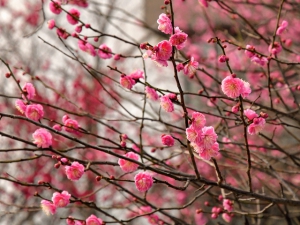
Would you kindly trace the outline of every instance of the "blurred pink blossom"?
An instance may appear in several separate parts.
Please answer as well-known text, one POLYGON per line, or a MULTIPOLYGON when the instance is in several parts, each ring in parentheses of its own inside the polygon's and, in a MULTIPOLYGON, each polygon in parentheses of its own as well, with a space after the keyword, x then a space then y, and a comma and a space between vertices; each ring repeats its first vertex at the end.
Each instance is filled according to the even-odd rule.
MULTIPOLYGON (((139 165, 133 162, 129 161, 125 159, 120 158, 118 161, 118 165, 119 164, 121 169, 125 172, 131 172, 136 171, 139 165)), ((135 153, 133 152, 129 152, 124 155, 126 157, 134 160, 137 161, 139 160, 139 156, 135 153)))

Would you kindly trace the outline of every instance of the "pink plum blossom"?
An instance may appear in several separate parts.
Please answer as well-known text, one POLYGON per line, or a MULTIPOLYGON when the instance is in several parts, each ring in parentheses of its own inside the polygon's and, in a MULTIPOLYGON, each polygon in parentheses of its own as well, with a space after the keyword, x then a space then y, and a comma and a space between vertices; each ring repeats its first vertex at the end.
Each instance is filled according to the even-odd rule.
POLYGON ((197 142, 198 145, 205 149, 207 149, 211 148, 212 145, 217 141, 217 137, 218 137, 216 133, 215 132, 214 128, 212 126, 202 127, 201 139, 200 142, 197 142))
POLYGON ((234 77, 230 75, 223 79, 221 84, 221 88, 224 94, 228 96, 229 97, 233 98, 237 98, 242 92, 244 85, 243 81, 241 79, 237 78, 234 77))
POLYGON ((35 89, 32 83, 26 83, 22 89, 23 92, 22 97, 25 101, 27 99, 24 96, 25 94, 28 100, 34 99, 32 98, 34 97, 36 93, 35 94, 35 89))
POLYGON ((41 207, 42 209, 46 214, 47 215, 51 214, 54 215, 56 211, 56 206, 51 202, 46 200, 42 200, 41 203, 41 207))
POLYGON ((18 99, 17 99, 15 103, 15 105, 18 111, 22 114, 24 114, 27 106, 26 106, 22 100, 18 99))
POLYGON ((73 181, 79 180, 82 176, 84 173, 85 167, 81 164, 75 161, 75 162, 72 163, 71 166, 65 166, 65 171, 68 179, 72 180, 73 181))
POLYGON ((281 24, 278 28, 276 32, 277 35, 281 35, 286 29, 287 25, 288 27, 288 22, 285 20, 283 20, 281 24))
POLYGON ((66 191, 64 191, 61 193, 57 192, 53 193, 52 200, 53 204, 58 208, 60 207, 64 207, 68 205, 70 203, 70 199, 71 195, 66 191))
POLYGON ((104 59, 108 59, 112 57, 112 52, 110 48, 105 44, 103 44, 99 46, 98 55, 100 58, 104 59))
POLYGON ((174 145, 174 138, 170 135, 163 134, 162 136, 161 134, 161 140, 163 144, 163 145, 170 146, 170 147, 174 145))
POLYGON ((75 31, 78 33, 81 33, 82 31, 82 25, 79 25, 75 27, 75 31))
POLYGON ((167 96, 164 96, 160 97, 160 104, 163 109, 167 112, 171 112, 174 111, 174 106, 171 100, 167 96))
POLYGON ((244 109, 244 114, 248 119, 249 120, 251 121, 252 120, 257 117, 258 117, 258 116, 255 111, 254 111, 250 109, 246 109, 245 111, 244 109))
POLYGON ((167 61, 171 56, 172 52, 172 46, 170 42, 165 40, 160 42, 155 46, 156 52, 155 50, 156 54, 155 55, 156 59, 163 60, 167 61))
POLYGON ((210 157, 215 157, 219 155, 219 145, 216 141, 215 143, 213 143, 210 147, 202 149, 203 150, 199 152, 199 156, 204 159, 206 160, 210 160, 212 158, 210 157))
POLYGON ((220 56, 219 56, 218 60, 220 63, 224 63, 224 62, 228 61, 229 58, 225 56, 227 55, 222 55, 220 56))
POLYGON ((175 34, 174 34, 170 37, 169 42, 170 42, 172 46, 174 46, 179 50, 181 50, 185 46, 188 35, 180 30, 177 26, 175 29, 175 34))
POLYGON ((94 215, 92 214, 91 216, 86 219, 86 225, 102 225, 103 223, 102 219, 98 218, 94 215))
POLYGON ((203 151, 203 147, 197 144, 200 142, 192 142, 189 144, 193 147, 194 151, 198 153, 199 154, 203 151))
POLYGON ((199 128, 195 128, 194 126, 191 126, 186 129, 186 133, 187 139, 191 142, 200 142, 201 138, 202 129, 201 131, 199 128))
POLYGON ((199 63, 193 59, 195 58, 193 57, 191 57, 190 61, 186 64, 185 65, 183 69, 184 74, 190 76, 188 77, 193 77, 195 75, 196 71, 198 68, 199 63))
POLYGON ((48 27, 51 31, 55 26, 55 20, 51 19, 52 20, 49 20, 47 24, 48 24, 48 27))
POLYGON ((149 173, 145 172, 140 172, 134 177, 136 188, 141 192, 145 192, 151 188, 153 184, 153 179, 151 175, 149 173))
MULTIPOLYGON (((118 165, 119 164, 121 169, 125 172, 131 172, 136 171, 139 165, 133 162, 120 158, 118 161, 118 165)), ((129 152, 124 155, 126 157, 134 160, 137 161, 139 160, 139 158, 138 154, 137 154, 133 152, 129 152)))
POLYGON ((232 201, 228 199, 224 199, 223 201, 223 205, 224 209, 228 211, 229 212, 231 212, 233 209, 233 202, 232 201))
POLYGON ((147 50, 143 55, 143 59, 144 57, 145 59, 151 57, 152 60, 159 66, 168 66, 167 60, 171 57, 172 53, 172 46, 170 42, 166 40, 159 42, 157 45, 152 48, 147 50))
POLYGON ((122 74, 120 78, 120 84, 121 86, 130 90, 131 90, 133 86, 135 83, 135 81, 129 76, 125 76, 127 75, 122 74))
POLYGON ((158 100, 159 97, 156 91, 154 90, 156 89, 151 88, 148 86, 145 87, 145 91, 147 98, 148 98, 155 101, 158 100))
POLYGON ((265 119, 260 117, 259 118, 255 118, 253 119, 253 123, 251 123, 248 127, 248 133, 251 135, 257 134, 264 128, 265 124, 265 119))
POLYGON ((32 134, 34 141, 32 142, 38 146, 36 147, 43 148, 47 148, 52 145, 52 135, 47 130, 43 128, 39 128, 32 134))
POLYGON ((50 1, 49 5, 50 11, 54 13, 55 14, 59 14, 62 12, 61 5, 60 7, 61 3, 57 1, 50 1))
POLYGON ((62 118, 62 122, 64 123, 69 119, 71 118, 67 115, 64 115, 62 118))
POLYGON ((206 119, 204 115, 201 113, 197 112, 193 112, 192 115, 192 124, 195 128, 200 129, 204 127, 206 123, 206 119))
POLYGON ((179 72, 184 69, 184 65, 181 63, 180 63, 176 65, 176 68, 178 72, 179 72))
POLYGON ((26 108, 25 112, 25 116, 30 119, 35 121, 39 121, 44 115, 44 113, 42 105, 38 104, 31 104, 33 105, 28 105, 26 108))
POLYGON ((70 9, 68 14, 67 15, 67 19, 70 24, 73 25, 77 24, 80 16, 80 12, 77 9, 73 8, 71 9, 70 9))
POLYGON ((158 29, 164 33, 167 34, 172 34, 173 30, 171 21, 170 19, 166 14, 162 13, 161 15, 160 13, 159 19, 157 21, 158 25, 159 23, 158 29))
POLYGON ((64 121, 64 130, 70 133, 72 133, 77 134, 78 132, 79 125, 77 121, 72 119, 68 119, 64 121))

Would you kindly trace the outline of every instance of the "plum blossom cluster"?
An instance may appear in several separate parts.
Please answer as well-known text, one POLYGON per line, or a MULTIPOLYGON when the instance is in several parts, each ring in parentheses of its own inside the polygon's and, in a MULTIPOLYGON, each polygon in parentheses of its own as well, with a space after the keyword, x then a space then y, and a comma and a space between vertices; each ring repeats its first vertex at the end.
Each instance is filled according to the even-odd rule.
MULTIPOLYGON (((140 172, 134 177, 135 185, 138 191, 143 192, 145 192, 151 188, 153 184, 153 179, 151 175, 149 173, 145 172, 140 172)), ((137 170, 139 165, 126 159, 120 158, 118 161, 118 163, 121 169, 125 172, 130 173, 128 172, 133 172, 137 170)), ((137 161, 139 160, 139 155, 133 152, 129 152, 124 155, 127 158, 137 161)))
POLYGON ((70 202, 71 195, 66 191, 62 191, 61 193, 57 192, 53 193, 52 200, 52 202, 47 200, 42 200, 41 203, 41 207, 44 212, 48 215, 50 214, 54 215, 56 213, 56 209, 66 207, 70 202))
POLYGON ((251 61, 258 65, 263 66, 268 62, 268 59, 266 57, 256 54, 255 53, 255 47, 251 45, 246 45, 246 48, 245 53, 247 57, 251 59, 251 61))
POLYGON ((262 112, 261 111, 260 116, 256 114, 256 112, 250 109, 246 109, 245 111, 244 109, 244 114, 248 120, 249 124, 250 124, 247 129, 248 133, 251 135, 257 134, 261 131, 262 131, 264 127, 266 122, 265 119, 269 116, 265 113, 262 112))
POLYGON ((222 218, 228 223, 230 223, 232 220, 232 216, 235 215, 230 213, 233 209, 233 202, 227 199, 224 199, 223 204, 223 208, 221 207, 212 207, 211 213, 212 211, 211 218, 213 219, 217 219, 220 214, 222 214, 222 218), (224 211, 225 209, 225 213, 224 211))
MULTIPOLYGON (((41 203, 41 207, 44 212, 48 215, 50 214, 54 215, 56 212, 57 208, 61 208, 65 207, 70 203, 70 199, 71 195, 66 191, 61 192, 63 193, 55 192, 52 197, 52 202, 47 200, 42 200, 41 203)), ((99 218, 92 214, 92 215, 88 217, 85 221, 77 220, 73 219, 72 217, 68 217, 66 221, 67 225, 104 225, 103 220, 99 218)))
POLYGON ((240 96, 240 95, 244 98, 246 98, 251 92, 250 84, 247 82, 239 78, 237 78, 235 74, 231 74, 222 80, 221 87, 222 90, 224 94, 231 98, 236 98, 240 96))
MULTIPOLYGON (((18 110, 21 114, 25 114, 25 116, 29 119, 36 121, 39 121, 44 115, 44 113, 43 106, 39 104, 33 104, 25 105, 29 103, 23 101, 19 99, 17 101, 16 99, 15 105, 18 110)), ((28 100, 30 99, 28 98, 27 98, 28 100)))
POLYGON ((191 125, 186 129, 186 134, 187 138, 191 143, 191 145, 194 149, 199 155, 202 158, 206 160, 210 160, 212 158, 210 157, 215 157, 219 155, 219 144, 217 143, 217 139, 218 137, 213 127, 211 126, 205 126, 206 122, 206 120, 205 116, 201 113, 197 112, 193 112, 191 121, 191 125))
POLYGON ((138 70, 134 72, 129 75, 122 74, 120 78, 120 83, 122 87, 123 85, 123 87, 128 89, 131 90, 133 86, 137 83, 139 79, 144 78, 144 72, 140 70, 138 70))
MULTIPOLYGON (((82 30, 83 25, 78 25, 80 26, 76 26, 75 31, 77 31, 72 34, 72 36, 78 38, 78 46, 82 51, 86 52, 95 57, 98 54, 99 57, 103 59, 110 59, 112 56, 112 50, 105 44, 101 44, 98 48, 89 43, 85 40, 81 40, 78 35, 82 30)), ((80 13, 77 9, 71 8, 68 12, 66 17, 68 22, 72 25, 74 25, 78 24, 80 17, 80 13)), ((50 11, 54 13, 55 14, 60 14, 62 11, 61 4, 65 2, 59 1, 51 1, 49 4, 50 11)), ((71 35, 64 29, 59 27, 58 26, 56 31, 58 36, 64 39, 66 39, 71 35)), ((69 1, 66 3, 78 5, 83 7, 87 7, 87 5, 86 1, 81 1, 77 0, 77 1, 73 0, 75 1, 69 1)), ((55 21, 52 19, 48 21, 48 29, 52 29, 56 26, 55 21)), ((85 27, 88 28, 90 27, 90 24, 85 24, 85 27)))
MULTIPOLYGON (((32 100, 35 95, 36 92, 34 86, 30 83, 26 83, 22 89, 22 96, 23 100, 19 100, 21 99, 16 100, 15 105, 17 109, 21 114, 25 114, 26 117, 34 121, 38 121, 43 118, 44 114, 43 106, 39 104, 32 104, 28 101, 32 100)), ((51 133, 44 128, 38 128, 32 135, 33 139, 33 143, 37 145, 37 147, 42 148, 47 148, 52 145, 52 137, 51 133)))
POLYGON ((188 35, 182 31, 179 27, 175 27, 173 31, 173 28, 172 23, 168 15, 162 13, 159 17, 157 21, 158 25, 158 29, 162 32, 166 34, 170 34, 171 35, 169 39, 170 40, 164 40, 160 42, 155 46, 152 46, 147 43, 143 43, 139 46, 143 49, 148 50, 144 53, 143 57, 146 58, 150 58, 160 66, 164 66, 167 67, 168 65, 168 61, 172 55, 172 51, 173 51, 172 47, 174 47, 179 50, 183 49, 185 46, 187 39, 188 35))
MULTIPOLYGON (((149 173, 145 172, 139 172, 139 173, 135 175, 134 179, 136 188, 141 192, 145 192, 151 188, 153 184, 153 179, 151 175, 149 173)), ((118 163, 122 171, 129 173, 133 172, 137 170, 139 165, 131 161, 127 160, 123 158, 118 159, 118 163)), ((124 155, 124 157, 125 157, 132 160, 139 161, 139 155, 133 152, 129 152, 124 155)), ((128 138, 126 134, 123 134, 120 136, 121 140, 121 146, 123 141, 125 143, 124 145, 126 146, 126 141, 128 138)), ((135 145, 131 146, 135 151, 139 152, 141 150, 135 145)))
POLYGON ((164 40, 160 42, 155 46, 150 46, 150 45, 146 43, 142 43, 140 46, 141 49, 146 49, 147 51, 143 54, 143 58, 151 58, 158 66, 162 66, 166 67, 168 66, 168 62, 167 62, 170 58, 172 54, 172 46, 170 42, 166 40, 164 40))
MULTIPOLYGON (((180 50, 185 46, 188 35, 185 33, 181 31, 179 27, 175 27, 174 30, 174 34, 170 36, 169 41, 170 44, 180 50)), ((173 32, 173 28, 172 23, 170 19, 166 14, 162 13, 157 21, 158 25, 159 23, 158 29, 164 33, 167 34, 172 34, 173 32)))

